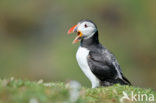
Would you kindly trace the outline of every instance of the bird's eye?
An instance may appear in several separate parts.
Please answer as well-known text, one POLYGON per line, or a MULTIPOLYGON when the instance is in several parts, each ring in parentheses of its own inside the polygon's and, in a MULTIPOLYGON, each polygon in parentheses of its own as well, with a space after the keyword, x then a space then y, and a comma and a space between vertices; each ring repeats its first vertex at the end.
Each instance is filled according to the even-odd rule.
POLYGON ((88 27, 85 23, 84 27, 87 28, 88 27))

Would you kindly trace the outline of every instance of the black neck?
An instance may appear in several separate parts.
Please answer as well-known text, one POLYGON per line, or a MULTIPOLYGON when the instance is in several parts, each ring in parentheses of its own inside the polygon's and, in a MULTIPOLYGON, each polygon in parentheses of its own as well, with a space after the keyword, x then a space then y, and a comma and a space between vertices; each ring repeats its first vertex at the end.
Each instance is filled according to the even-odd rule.
POLYGON ((95 34, 91 37, 87 39, 83 38, 81 41, 80 46, 88 48, 96 45, 99 44, 98 36, 98 32, 99 31, 95 32, 95 34))

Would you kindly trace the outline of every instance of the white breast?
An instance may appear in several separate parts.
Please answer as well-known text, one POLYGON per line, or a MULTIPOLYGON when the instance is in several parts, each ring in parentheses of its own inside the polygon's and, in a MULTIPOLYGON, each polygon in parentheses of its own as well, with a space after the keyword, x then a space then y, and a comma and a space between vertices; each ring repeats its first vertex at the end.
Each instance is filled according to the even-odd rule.
POLYGON ((77 61, 81 69, 91 82, 92 84, 92 88, 98 87, 100 83, 99 82, 98 78, 92 73, 90 69, 87 61, 87 57, 89 53, 89 50, 83 47, 79 47, 79 48, 76 54, 77 61))

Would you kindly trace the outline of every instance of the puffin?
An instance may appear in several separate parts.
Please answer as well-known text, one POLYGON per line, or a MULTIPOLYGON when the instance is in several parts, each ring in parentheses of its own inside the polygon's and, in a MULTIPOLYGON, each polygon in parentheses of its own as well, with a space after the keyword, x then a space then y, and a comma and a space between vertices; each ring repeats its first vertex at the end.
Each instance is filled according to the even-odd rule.
POLYGON ((79 65, 81 69, 88 79, 90 80, 93 89, 94 88, 104 86, 111 86, 115 84, 127 85, 131 85, 130 81, 124 76, 122 72, 119 64, 117 60, 113 54, 99 42, 97 26, 96 25, 93 21, 89 20, 82 20, 68 30, 68 34, 70 34, 76 32, 77 34, 76 38, 73 40, 73 44, 74 44, 80 41, 80 46, 79 46, 76 54, 76 58, 79 65))

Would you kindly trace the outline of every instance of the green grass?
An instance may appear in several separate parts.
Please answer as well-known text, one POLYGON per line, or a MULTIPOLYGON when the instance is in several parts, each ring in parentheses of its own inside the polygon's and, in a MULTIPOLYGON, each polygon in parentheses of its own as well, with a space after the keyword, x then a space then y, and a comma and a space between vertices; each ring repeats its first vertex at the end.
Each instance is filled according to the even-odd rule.
MULTIPOLYGON (((151 89, 146 89, 130 86, 122 86, 118 84, 113 86, 108 87, 104 87, 96 88, 95 89, 82 87, 78 88, 76 85, 74 90, 69 83, 66 84, 61 82, 57 82, 53 83, 53 82, 48 83, 44 83, 42 80, 38 81, 16 80, 18 79, 10 78, 12 79, 1 79, 0 82, 0 103, 73 103, 70 98, 72 96, 74 96, 75 95, 70 93, 72 92, 78 94, 77 99, 75 99, 74 103, 120 103, 120 98, 123 96, 122 91, 124 91, 130 95, 132 90, 134 93, 138 93, 142 94, 143 93, 148 95, 153 94, 155 98, 156 95, 156 92, 151 89)), ((132 101, 124 100, 124 103, 132 103, 132 101)), ((139 102, 142 103, 144 102, 139 102)))

